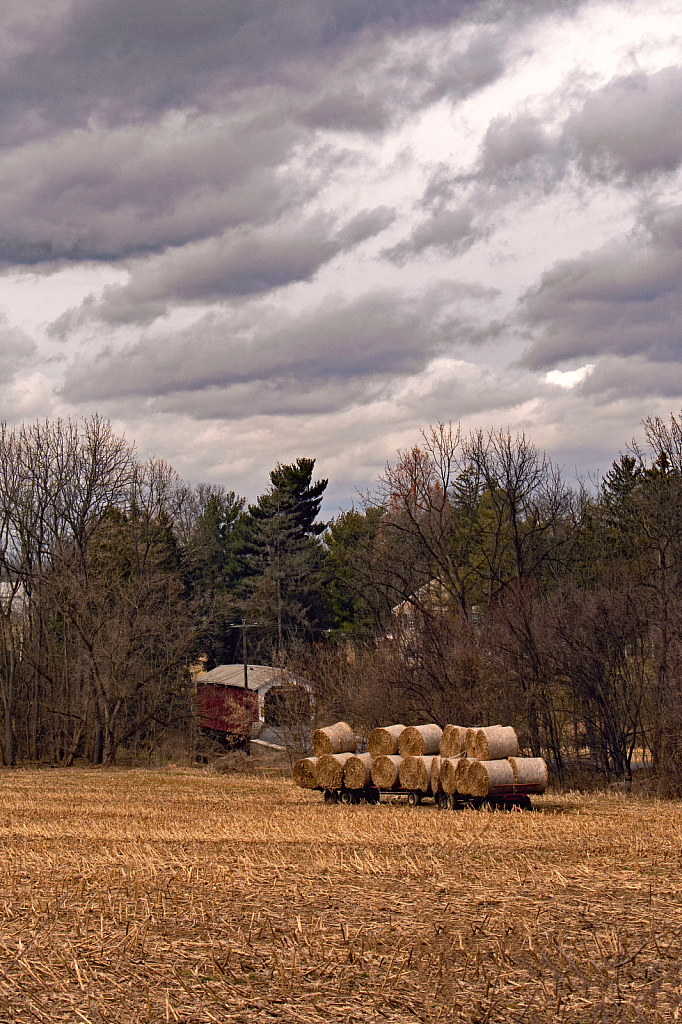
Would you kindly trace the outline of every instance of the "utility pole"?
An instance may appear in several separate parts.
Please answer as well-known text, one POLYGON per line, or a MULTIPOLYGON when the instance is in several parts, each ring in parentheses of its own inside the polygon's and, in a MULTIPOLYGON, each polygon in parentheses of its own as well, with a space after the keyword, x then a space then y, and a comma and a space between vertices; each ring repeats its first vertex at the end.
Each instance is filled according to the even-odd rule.
POLYGON ((244 689, 248 689, 248 670, 247 647, 247 641, 246 632, 247 628, 258 626, 258 622, 247 623, 243 618, 241 623, 234 623, 230 624, 230 628, 242 629, 243 664, 244 676, 244 689))

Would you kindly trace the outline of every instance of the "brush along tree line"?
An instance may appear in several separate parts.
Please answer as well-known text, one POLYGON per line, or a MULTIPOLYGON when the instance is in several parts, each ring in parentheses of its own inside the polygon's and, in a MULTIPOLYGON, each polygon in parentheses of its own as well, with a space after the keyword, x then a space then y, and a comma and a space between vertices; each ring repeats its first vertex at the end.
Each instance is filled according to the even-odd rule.
POLYGON ((295 783, 304 788, 325 790, 325 798, 376 801, 379 791, 407 791, 420 802, 422 794, 432 795, 440 806, 454 806, 453 797, 478 798, 511 803, 527 802, 529 794, 544 792, 547 784, 547 765, 541 757, 520 757, 516 732, 512 727, 465 728, 448 724, 444 730, 434 723, 410 728, 400 724, 374 729, 367 739, 368 753, 357 754, 357 740, 350 726, 343 721, 313 733, 314 756, 300 759, 293 767, 292 774, 295 783))
POLYGON ((634 764, 649 763, 659 793, 682 793, 682 425, 678 419, 645 421, 643 445, 631 444, 592 488, 569 487, 559 470, 523 435, 478 430, 468 435, 442 424, 425 431, 419 444, 400 454, 356 507, 323 524, 318 516, 327 481, 314 479, 313 458, 275 467, 266 490, 253 504, 222 487, 186 484, 164 463, 138 460, 134 447, 97 416, 80 422, 50 421, 0 430, 0 753, 7 764, 22 759, 70 762, 79 757, 111 763, 119 750, 191 752, 193 716, 188 666, 201 655, 206 667, 242 660, 242 632, 231 625, 243 617, 260 624, 248 631, 249 661, 281 665, 293 693, 300 680, 313 700, 280 701, 281 716, 311 714, 311 725, 348 718, 363 736, 383 722, 511 722, 525 751, 545 758, 558 782, 579 783, 588 772, 602 780, 629 779, 634 764))

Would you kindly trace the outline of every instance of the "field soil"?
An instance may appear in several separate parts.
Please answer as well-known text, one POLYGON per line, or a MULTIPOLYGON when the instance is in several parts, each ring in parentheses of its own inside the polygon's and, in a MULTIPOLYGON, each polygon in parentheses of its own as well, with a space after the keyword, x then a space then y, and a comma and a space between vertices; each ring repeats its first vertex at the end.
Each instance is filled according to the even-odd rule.
POLYGON ((533 813, 439 811, 430 805, 325 806, 319 793, 297 789, 275 767, 259 771, 162 770, 3 770, 0 776, 0 1022, 245 1022, 445 1022, 532 1024, 551 1022, 674 1021, 682 1014, 682 811, 678 803, 658 803, 615 794, 534 798, 533 813))

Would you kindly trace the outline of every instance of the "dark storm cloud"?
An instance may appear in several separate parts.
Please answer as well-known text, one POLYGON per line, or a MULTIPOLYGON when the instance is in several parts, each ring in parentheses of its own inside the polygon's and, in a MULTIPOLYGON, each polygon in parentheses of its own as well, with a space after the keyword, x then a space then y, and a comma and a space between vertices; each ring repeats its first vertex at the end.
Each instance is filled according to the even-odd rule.
POLYGON ((31 0, 11 4, 0 43, 0 216, 0 263, 32 266, 66 261, 117 260, 215 236, 238 224, 264 224, 299 206, 329 179, 323 154, 309 156, 304 175, 286 174, 286 162, 320 130, 376 133, 444 97, 457 100, 492 82, 504 72, 506 41, 519 24, 549 6, 527 1, 509 10, 487 6, 478 0, 65 0, 51 4, 31 0), (467 25, 460 39, 424 37, 422 30, 467 25))
POLYGON ((672 67, 650 75, 640 74, 617 77, 584 99, 581 106, 554 130, 549 130, 545 121, 551 120, 551 111, 543 118, 525 112, 512 117, 493 119, 485 135, 479 156, 476 179, 504 184, 515 181, 525 184, 531 179, 547 187, 561 178, 571 164, 575 163, 589 179, 603 181, 619 181, 632 185, 649 176, 664 174, 676 170, 682 162, 682 68, 672 67))
MULTIPOLYGON (((404 380, 399 375, 365 379, 339 378, 305 380, 297 379, 294 386, 287 380, 256 381, 194 392, 178 391, 156 397, 149 403, 154 412, 190 416, 195 419, 243 419, 254 415, 283 416, 324 416, 346 409, 378 403, 389 403, 394 413, 402 405, 402 415, 417 416, 421 422, 436 422, 445 416, 455 421, 474 414, 484 415, 494 410, 513 408, 537 395, 537 379, 532 375, 499 374, 489 368, 467 364, 449 368, 445 379, 436 379, 428 389, 420 389, 418 395, 400 393, 404 380)), ((366 435, 366 421, 357 427, 360 436, 366 435)))
POLYGON ((127 323, 147 324, 167 312, 170 303, 209 302, 266 292, 293 282, 309 280, 321 266, 343 252, 348 251, 388 227, 395 217, 394 211, 384 206, 362 211, 336 232, 333 218, 319 214, 299 223, 278 224, 248 231, 239 230, 178 249, 169 250, 159 256, 133 264, 130 281, 125 285, 108 287, 99 303, 88 297, 78 309, 67 310, 48 330, 51 335, 62 338, 91 319, 98 319, 112 324, 127 323))
POLYGON ((654 178, 667 176, 682 167, 682 68, 670 67, 655 73, 618 76, 580 102, 576 111, 552 128, 552 110, 545 111, 543 116, 526 112, 492 119, 485 133, 473 172, 455 175, 442 164, 434 171, 422 198, 422 205, 431 211, 427 219, 416 226, 409 237, 384 253, 385 257, 401 263, 428 250, 450 251, 454 256, 488 234, 488 228, 498 221, 500 207, 517 197, 534 200, 539 192, 550 193, 574 168, 591 183, 613 183, 629 187, 644 186, 654 178), (466 223, 465 212, 473 208, 477 211, 476 227, 466 223))
POLYGON ((481 171, 484 176, 506 175, 522 169, 544 166, 542 173, 546 182, 559 178, 572 161, 592 181, 613 181, 633 185, 649 177, 675 171, 682 162, 682 68, 670 67, 658 72, 617 77, 587 97, 580 108, 565 120, 559 132, 549 133, 539 120, 526 114, 511 120, 493 122, 487 133, 481 157, 481 171))
MULTIPOLYGON (((340 386, 348 401, 352 394, 358 401, 366 388, 423 370, 439 353, 447 351, 470 326, 459 310, 463 302, 472 297, 472 289, 444 282, 415 295, 396 290, 377 290, 350 302, 332 296, 315 309, 294 316, 260 303, 222 314, 210 314, 188 329, 173 336, 146 338, 117 352, 105 351, 88 364, 80 359, 68 371, 62 395, 76 402, 125 397, 163 395, 178 391, 193 392, 199 405, 204 391, 261 383, 260 409, 252 408, 252 412, 269 410, 269 391, 289 392, 289 405, 300 402, 296 394, 329 387, 330 402, 340 386)), ((479 300, 484 289, 474 288, 474 299, 479 300)))
POLYGON ((527 294, 522 304, 522 315, 533 339, 523 355, 523 364, 538 369, 550 367, 569 360, 584 360, 606 353, 622 356, 641 355, 652 361, 682 362, 682 206, 649 214, 640 229, 624 242, 615 242, 571 260, 560 261, 544 273, 537 287, 527 294))
POLYGON ((420 254, 428 249, 438 250, 449 255, 457 255, 471 246, 481 236, 474 226, 474 211, 469 205, 454 210, 438 209, 426 220, 418 224, 412 232, 408 239, 384 251, 383 255, 391 261, 399 265, 404 265, 414 256, 420 254))
POLYGON ((579 113, 568 119, 563 133, 567 146, 575 151, 583 171, 593 178, 608 180, 621 177, 625 182, 633 182, 645 176, 673 171, 679 167, 682 160, 682 68, 672 67, 650 75, 639 74, 617 78, 588 98, 579 113))
POLYGON ((447 46, 427 48, 426 52, 395 54, 390 52, 390 34, 375 41, 365 39, 341 58, 336 67, 326 68, 322 76, 315 65, 311 65, 305 78, 296 78, 298 92, 292 100, 298 122, 314 129, 374 133, 385 129, 414 112, 446 98, 457 101, 493 82, 504 72, 505 32, 500 26, 477 26, 467 44, 457 48, 449 41, 447 46))
POLYGON ((392 35, 416 28, 442 26, 474 11, 480 5, 472 0, 73 0, 46 9, 46 4, 27 4, 23 16, 18 5, 4 47, 1 118, 6 131, 37 135, 55 125, 82 127, 93 114, 112 126, 188 105, 210 108, 215 94, 285 80, 301 73, 301 65, 334 62, 344 50, 373 35, 392 35))
POLYGON ((243 222, 262 223, 305 198, 306 185, 281 172, 279 167, 297 136, 291 126, 265 114, 217 124, 210 118, 190 119, 179 124, 124 128, 111 132, 76 132, 56 139, 0 152, 0 260, 29 264, 53 260, 113 259, 199 239, 243 222))
POLYGON ((663 397, 678 398, 682 393, 682 362, 652 362, 641 356, 622 357, 614 356, 607 356, 600 359, 593 370, 575 390, 580 395, 595 399, 601 403, 632 398, 656 398, 663 397))

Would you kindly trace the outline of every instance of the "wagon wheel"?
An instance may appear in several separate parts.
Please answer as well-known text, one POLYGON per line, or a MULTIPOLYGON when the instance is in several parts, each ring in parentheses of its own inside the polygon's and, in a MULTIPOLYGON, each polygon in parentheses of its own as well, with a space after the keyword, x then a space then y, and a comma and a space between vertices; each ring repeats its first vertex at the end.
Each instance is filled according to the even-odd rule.
POLYGON ((447 794, 441 791, 437 794, 436 801, 438 808, 442 810, 447 807, 447 794))
POLYGON ((341 790, 340 794, 338 798, 341 803, 345 805, 348 805, 352 803, 353 799, 351 791, 347 790, 341 790))
POLYGON ((413 807, 421 804, 422 796, 421 791, 410 791, 408 794, 407 801, 409 806, 413 807))
POLYGON ((336 803, 333 790, 326 789, 323 794, 324 804, 331 804, 336 803))
POLYGON ((527 794, 521 797, 519 804, 519 809, 527 811, 532 811, 532 803, 530 798, 527 794))
POLYGON ((451 810, 455 809, 456 801, 454 794, 448 794, 446 798, 446 805, 447 809, 451 810))

